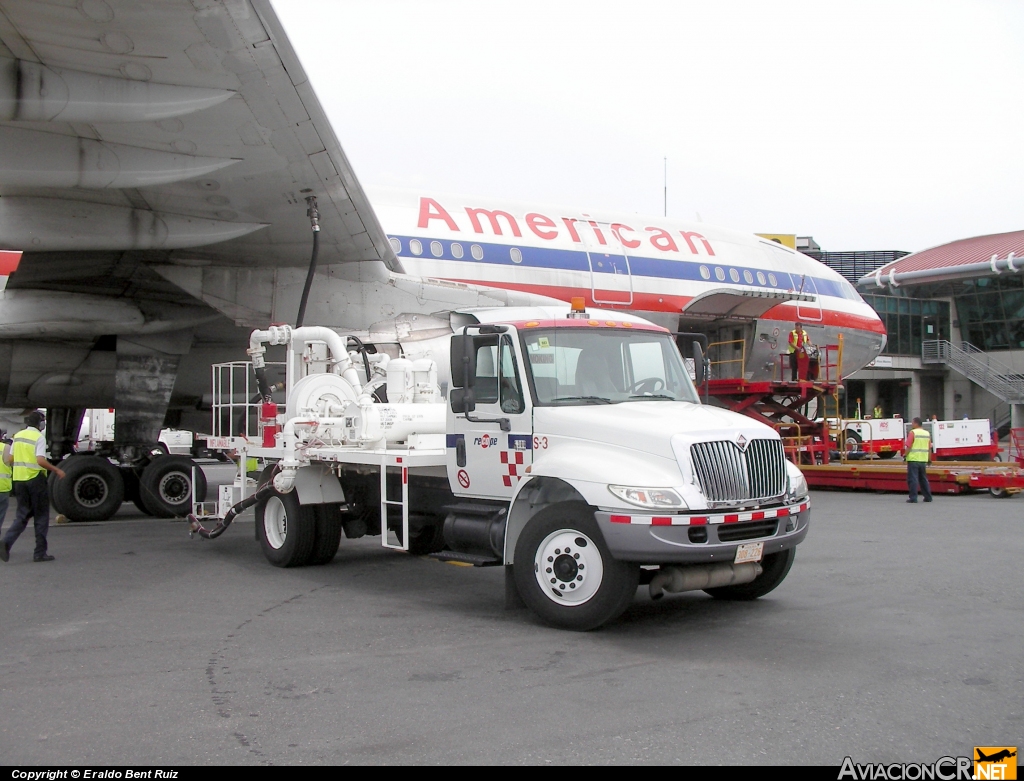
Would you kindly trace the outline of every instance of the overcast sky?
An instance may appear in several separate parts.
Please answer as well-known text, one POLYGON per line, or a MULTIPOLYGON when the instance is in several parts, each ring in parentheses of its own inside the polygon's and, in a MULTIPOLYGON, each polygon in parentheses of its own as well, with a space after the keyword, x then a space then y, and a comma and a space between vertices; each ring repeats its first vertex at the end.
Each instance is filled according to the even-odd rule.
POLYGON ((393 186, 650 214, 662 214, 663 158, 668 158, 668 215, 743 230, 811 235, 827 250, 876 249, 918 250, 958 238, 1024 228, 1024 4, 1018 0, 804 2, 620 0, 616 2, 384 0, 272 0, 363 186, 393 186))

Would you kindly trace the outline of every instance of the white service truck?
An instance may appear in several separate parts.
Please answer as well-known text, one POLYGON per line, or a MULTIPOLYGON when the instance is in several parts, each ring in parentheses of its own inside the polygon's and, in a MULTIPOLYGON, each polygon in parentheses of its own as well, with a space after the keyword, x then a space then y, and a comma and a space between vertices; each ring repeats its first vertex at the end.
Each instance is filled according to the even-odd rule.
POLYGON ((510 308, 456 311, 437 316, 405 315, 361 333, 342 334, 327 328, 278 326, 253 332, 249 352, 265 403, 259 404, 260 436, 248 439, 223 430, 207 444, 237 453, 240 464, 255 456, 270 464, 256 482, 240 471, 234 485, 223 485, 217 508, 196 504, 189 532, 214 539, 246 508, 256 506, 256 533, 266 558, 277 567, 322 564, 334 558, 341 536, 380 535, 383 546, 483 566, 505 566, 506 603, 522 601, 549 624, 579 630, 594 628, 622 613, 643 583, 655 599, 667 591, 703 590, 720 599, 757 599, 785 579, 810 519, 807 485, 799 470, 785 459, 778 433, 748 417, 701 404, 671 333, 624 312, 585 312, 576 301, 572 308, 510 308), (286 345, 286 402, 272 404, 262 375, 266 345, 286 345))

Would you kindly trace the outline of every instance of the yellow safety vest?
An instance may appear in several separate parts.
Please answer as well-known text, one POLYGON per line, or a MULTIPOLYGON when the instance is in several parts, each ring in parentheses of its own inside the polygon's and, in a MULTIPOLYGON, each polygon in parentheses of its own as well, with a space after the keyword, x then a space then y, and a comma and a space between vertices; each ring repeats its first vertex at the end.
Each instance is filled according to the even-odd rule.
POLYGON ((801 333, 794 329, 789 335, 789 353, 791 354, 796 352, 799 350, 804 350, 810 341, 809 334, 805 331, 801 333))
POLYGON ((906 462, 928 462, 930 454, 930 435, 928 431, 922 428, 912 429, 914 437, 910 450, 906 457, 906 462))
POLYGON ((881 407, 876 405, 873 410, 873 417, 876 419, 881 419, 883 416, 883 411, 881 407))
POLYGON ((43 435, 39 430, 29 427, 17 433, 13 438, 12 450, 13 462, 12 479, 16 482, 29 481, 46 470, 38 465, 36 454, 36 444, 43 435))
POLYGON ((10 493, 13 487, 12 480, 13 467, 9 466, 0 458, 0 493, 10 493))

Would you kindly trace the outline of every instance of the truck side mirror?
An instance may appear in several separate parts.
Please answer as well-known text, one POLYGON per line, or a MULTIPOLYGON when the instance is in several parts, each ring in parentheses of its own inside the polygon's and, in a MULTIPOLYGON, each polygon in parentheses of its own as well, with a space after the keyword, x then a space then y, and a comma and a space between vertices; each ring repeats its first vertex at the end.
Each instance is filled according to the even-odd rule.
POLYGON ((705 364, 704 355, 699 341, 695 340, 692 343, 692 354, 694 363, 695 377, 695 384, 699 386, 705 382, 705 364))
POLYGON ((475 385, 476 371, 476 351, 473 337, 466 334, 456 334, 451 337, 450 354, 450 363, 453 389, 464 388, 471 388, 475 385))
POLYGON ((464 414, 469 413, 475 410, 475 394, 472 388, 452 388, 449 398, 452 411, 457 414, 464 414))

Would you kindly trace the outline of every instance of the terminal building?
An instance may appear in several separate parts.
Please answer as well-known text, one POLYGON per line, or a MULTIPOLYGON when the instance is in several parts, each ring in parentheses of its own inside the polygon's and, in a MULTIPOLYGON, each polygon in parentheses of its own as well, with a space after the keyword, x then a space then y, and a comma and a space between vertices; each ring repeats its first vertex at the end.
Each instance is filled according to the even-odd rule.
POLYGON ((824 252, 810 237, 797 237, 796 248, 838 271, 856 286, 865 300, 877 311, 888 329, 887 348, 871 365, 849 377, 842 405, 845 416, 856 417, 857 398, 866 414, 879 402, 886 416, 898 414, 905 418, 936 415, 939 419, 986 418, 1004 435, 1009 427, 1024 427, 1024 230, 964 239, 910 254, 897 251, 867 252, 824 252))

